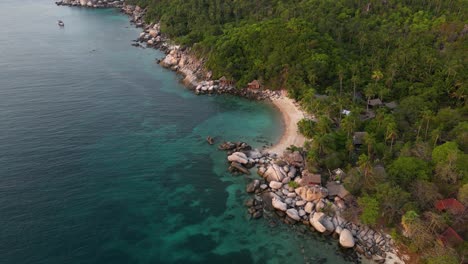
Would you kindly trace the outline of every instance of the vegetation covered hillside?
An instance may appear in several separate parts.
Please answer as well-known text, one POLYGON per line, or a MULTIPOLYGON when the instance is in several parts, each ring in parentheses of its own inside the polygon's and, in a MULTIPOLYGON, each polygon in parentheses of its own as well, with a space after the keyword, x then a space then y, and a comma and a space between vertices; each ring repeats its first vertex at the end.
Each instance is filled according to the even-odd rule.
POLYGON ((347 175, 343 180, 348 188, 358 199, 360 221, 370 225, 388 228, 398 240, 420 255, 422 261, 430 263, 457 263, 466 258, 466 242, 445 243, 445 249, 436 239, 450 227, 463 238, 468 238, 466 212, 453 211, 448 208, 436 209, 434 205, 441 199, 454 198, 464 206, 468 206, 468 113, 467 100, 468 2, 463 0, 223 0, 142 0, 133 2, 148 8, 147 20, 161 22, 162 30, 179 43, 192 47, 198 55, 207 59, 207 67, 213 71, 215 77, 225 76, 236 81, 240 88, 256 78, 266 87, 273 89, 287 89, 305 108, 316 116, 316 120, 304 120, 299 124, 303 133, 313 139, 307 148, 308 167, 325 175, 337 168, 343 168, 347 175))

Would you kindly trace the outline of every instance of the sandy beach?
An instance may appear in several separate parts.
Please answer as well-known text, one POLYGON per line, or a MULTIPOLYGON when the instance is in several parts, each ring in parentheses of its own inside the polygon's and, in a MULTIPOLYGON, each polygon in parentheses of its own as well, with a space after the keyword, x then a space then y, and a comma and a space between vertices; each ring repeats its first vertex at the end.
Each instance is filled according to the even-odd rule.
POLYGON ((275 153, 278 155, 282 155, 283 153, 289 146, 294 145, 300 147, 302 147, 305 142, 305 137, 301 134, 299 132, 297 124, 299 121, 305 117, 304 113, 295 105, 294 100, 284 96, 277 98, 271 98, 273 105, 279 109, 282 114, 282 118, 285 126, 285 130, 278 143, 267 149, 271 153, 275 153))

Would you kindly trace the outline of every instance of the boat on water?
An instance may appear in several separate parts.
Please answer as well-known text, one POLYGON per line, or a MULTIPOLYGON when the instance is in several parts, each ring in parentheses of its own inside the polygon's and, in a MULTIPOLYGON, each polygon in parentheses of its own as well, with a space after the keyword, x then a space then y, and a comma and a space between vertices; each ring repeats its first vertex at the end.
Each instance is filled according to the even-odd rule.
POLYGON ((64 22, 62 20, 58 20, 58 24, 60 27, 64 27, 64 22))

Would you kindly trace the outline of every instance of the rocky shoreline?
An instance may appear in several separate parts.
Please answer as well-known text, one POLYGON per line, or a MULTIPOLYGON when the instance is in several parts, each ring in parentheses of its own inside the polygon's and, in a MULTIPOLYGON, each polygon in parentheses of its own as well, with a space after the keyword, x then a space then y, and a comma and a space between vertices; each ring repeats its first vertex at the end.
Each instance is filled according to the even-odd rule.
MULTIPOLYGON (((287 224, 302 224, 314 231, 337 238, 341 247, 350 248, 369 259, 378 263, 405 263, 399 259, 392 238, 388 235, 371 229, 365 226, 346 221, 342 216, 347 207, 346 201, 337 196, 331 196, 326 188, 319 185, 310 185, 303 181, 309 173, 305 168, 305 162, 302 154, 297 151, 288 151, 280 158, 275 154, 253 150, 248 144, 240 142, 236 143, 226 142, 218 147, 228 153, 229 171, 234 174, 251 174, 251 169, 257 167, 257 173, 262 178, 251 181, 246 187, 246 192, 254 195, 245 202, 250 216, 254 219, 261 218, 267 212, 273 212, 287 224)), ((183 83, 197 94, 230 94, 256 100, 262 100, 282 97, 280 92, 261 89, 237 89, 229 82, 212 79, 212 73, 204 68, 204 61, 197 58, 191 53, 190 49, 173 44, 161 31, 158 23, 145 24, 144 17, 146 10, 138 6, 128 5, 122 0, 63 0, 55 3, 58 5, 91 8, 118 8, 130 17, 131 22, 137 27, 144 28, 132 45, 138 47, 158 49, 165 53, 165 57, 157 62, 162 66, 183 75, 183 83)))
POLYGON ((285 151, 283 157, 279 158, 275 155, 252 149, 248 144, 240 142, 235 143, 225 142, 219 146, 219 149, 227 151, 227 159, 230 165, 229 170, 235 174, 250 174, 250 169, 256 167, 257 173, 261 178, 252 180, 246 187, 246 192, 253 196, 245 201, 245 205, 248 209, 248 213, 252 219, 261 218, 267 211, 274 212, 286 224, 303 224, 313 231, 332 236, 337 239, 340 246, 344 248, 351 248, 368 259, 378 263, 404 263, 397 258, 398 254, 393 239, 388 235, 365 226, 348 221, 344 219, 344 212, 348 208, 347 201, 336 195, 332 195, 327 188, 315 184, 311 184, 306 180, 311 174, 305 167, 305 161, 303 155, 298 151, 285 151))
POLYGON ((171 43, 170 39, 161 32, 159 23, 153 23, 149 24, 145 23, 144 18, 146 10, 138 6, 125 4, 124 0, 109 1, 111 0, 64 0, 56 2, 56 5, 91 8, 118 8, 124 13, 130 17, 130 21, 137 27, 144 28, 138 38, 131 44, 136 47, 151 48, 157 49, 165 53, 165 57, 157 62, 164 67, 174 71, 183 76, 182 82, 187 87, 192 90, 197 94, 229 94, 243 97, 255 100, 262 100, 280 97, 280 92, 266 89, 238 89, 230 82, 225 82, 220 79, 212 79, 212 73, 204 67, 205 61, 199 59, 194 56, 189 48, 179 46, 171 43))

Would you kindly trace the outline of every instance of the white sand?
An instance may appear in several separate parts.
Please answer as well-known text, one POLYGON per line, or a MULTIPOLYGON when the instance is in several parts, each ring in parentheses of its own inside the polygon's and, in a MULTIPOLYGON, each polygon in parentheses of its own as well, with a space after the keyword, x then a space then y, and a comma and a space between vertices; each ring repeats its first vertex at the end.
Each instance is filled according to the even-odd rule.
POLYGON ((292 145, 299 147, 303 146, 305 142, 305 137, 301 134, 299 132, 297 124, 300 120, 304 118, 305 116, 298 106, 296 106, 293 100, 284 96, 279 97, 281 98, 271 98, 272 103, 279 109, 282 114, 285 130, 278 143, 271 147, 266 150, 271 153, 275 153, 278 155, 282 155, 285 150, 292 145))

